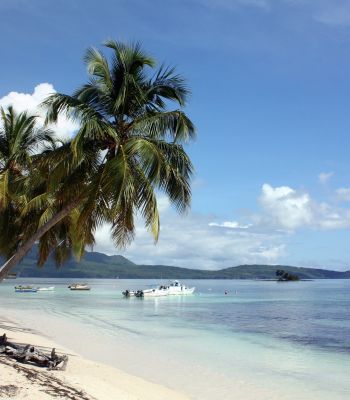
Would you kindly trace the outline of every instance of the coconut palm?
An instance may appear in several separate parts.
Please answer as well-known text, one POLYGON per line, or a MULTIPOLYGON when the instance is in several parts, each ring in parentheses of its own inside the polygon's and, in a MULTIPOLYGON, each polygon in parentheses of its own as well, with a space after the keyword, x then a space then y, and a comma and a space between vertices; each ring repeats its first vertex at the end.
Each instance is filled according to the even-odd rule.
MULTIPOLYGON (((193 170, 191 162, 182 145, 194 137, 195 131, 193 124, 183 111, 189 92, 182 77, 175 73, 175 69, 162 66, 156 70, 154 59, 144 53, 138 44, 130 46, 110 40, 104 45, 113 51, 110 61, 97 49, 87 49, 85 60, 90 80, 71 95, 53 94, 45 100, 44 105, 47 109, 47 123, 56 122, 60 113, 79 122, 80 127, 71 144, 72 157, 70 162, 58 162, 53 168, 56 178, 50 179, 51 195, 55 206, 48 214, 49 216, 30 238, 22 243, 17 252, 1 269, 8 272, 23 256, 33 244, 65 218, 75 212, 77 234, 81 255, 85 245, 93 243, 93 235, 97 227, 106 222, 111 223, 111 234, 116 246, 125 246, 133 239, 135 231, 134 216, 138 213, 144 218, 145 224, 157 241, 159 233, 159 218, 156 196, 157 191, 164 192, 179 212, 184 212, 189 208, 191 199, 190 180, 193 170), (90 162, 85 162, 86 158, 91 158, 92 153, 96 158, 90 171, 86 167, 90 162), (172 103, 177 104, 177 108, 169 110, 172 103), (67 174, 67 164, 71 164, 67 174)), ((41 212, 47 204, 34 197, 31 202, 31 212, 41 212)))
POLYGON ((48 129, 38 128, 36 125, 37 116, 27 114, 27 112, 17 113, 11 105, 7 110, 0 108, 0 179, 1 183, 0 188, 0 209, 6 208, 19 177, 23 176, 29 171, 31 164, 33 155, 42 150, 44 145, 53 142, 52 132, 48 129))
POLYGON ((15 245, 19 227, 19 219, 21 207, 26 200, 24 196, 26 181, 32 169, 33 161, 33 157, 39 152, 47 148, 47 146, 54 143, 52 131, 37 127, 36 124, 37 117, 26 112, 17 113, 11 105, 7 110, 0 108, 0 226, 1 230, 0 241, 0 253, 6 256, 12 253, 16 246, 15 245))

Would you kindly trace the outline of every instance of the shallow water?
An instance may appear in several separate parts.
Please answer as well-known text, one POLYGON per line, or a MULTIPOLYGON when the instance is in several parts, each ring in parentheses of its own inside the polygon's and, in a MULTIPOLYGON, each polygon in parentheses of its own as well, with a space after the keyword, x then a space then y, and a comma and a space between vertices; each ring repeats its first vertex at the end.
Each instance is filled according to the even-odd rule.
POLYGON ((138 289, 161 283, 154 280, 91 280, 92 292, 71 292, 66 287, 69 282, 65 280, 31 279, 24 280, 18 279, 0 285, 1 310, 8 316, 10 311, 17 320, 47 333, 58 341, 88 357, 114 365, 126 371, 185 392, 197 399, 327 399, 350 399, 350 280, 324 280, 290 283, 251 281, 209 281, 205 280, 185 281, 188 285, 197 287, 197 294, 192 296, 145 299, 124 299, 121 294, 122 289, 138 289), (22 283, 29 283, 43 286, 56 285, 56 292, 14 293, 13 286, 22 283))

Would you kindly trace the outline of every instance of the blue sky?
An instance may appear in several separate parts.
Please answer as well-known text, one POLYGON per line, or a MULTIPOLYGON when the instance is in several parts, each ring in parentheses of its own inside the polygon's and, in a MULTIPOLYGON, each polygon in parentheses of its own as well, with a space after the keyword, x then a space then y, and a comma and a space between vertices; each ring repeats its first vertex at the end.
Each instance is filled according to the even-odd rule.
MULTIPOLYGON (((127 41, 139 40, 158 60, 175 65, 187 78, 193 94, 186 110, 197 126, 198 138, 188 149, 196 168, 196 174, 193 186, 193 204, 191 213, 185 217, 176 216, 162 197, 160 201, 162 212, 162 229, 160 243, 155 248, 149 235, 139 226, 136 241, 124 254, 136 262, 173 264, 199 268, 218 268, 244 263, 283 263, 334 268, 341 270, 350 268, 350 112, 350 2, 337 0, 181 0, 129 1, 2 0, 0 4, 1 64, 0 104, 6 105, 12 102, 33 107, 47 88, 69 93, 86 80, 86 71, 81 59, 87 46, 99 46, 107 37, 127 41)), ((96 250, 117 253, 108 238, 108 226, 98 232, 96 250)), ((74 127, 62 120, 61 127, 67 135, 74 127)))

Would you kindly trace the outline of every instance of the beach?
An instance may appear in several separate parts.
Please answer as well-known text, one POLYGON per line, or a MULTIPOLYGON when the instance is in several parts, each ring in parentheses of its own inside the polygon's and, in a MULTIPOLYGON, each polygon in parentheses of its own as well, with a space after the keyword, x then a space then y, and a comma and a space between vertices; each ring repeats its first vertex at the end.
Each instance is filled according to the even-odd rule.
POLYGON ((29 344, 39 347, 48 353, 55 347, 59 354, 63 353, 70 357, 65 371, 47 371, 46 369, 27 364, 18 363, 5 356, 0 356, 0 398, 48 400, 59 397, 67 399, 98 400, 118 399, 123 400, 161 400, 165 399, 174 400, 188 400, 189 397, 160 385, 155 384, 106 365, 88 360, 71 350, 61 346, 42 334, 22 326, 18 326, 14 322, 3 318, 0 323, 1 331, 6 333, 10 342, 29 344))

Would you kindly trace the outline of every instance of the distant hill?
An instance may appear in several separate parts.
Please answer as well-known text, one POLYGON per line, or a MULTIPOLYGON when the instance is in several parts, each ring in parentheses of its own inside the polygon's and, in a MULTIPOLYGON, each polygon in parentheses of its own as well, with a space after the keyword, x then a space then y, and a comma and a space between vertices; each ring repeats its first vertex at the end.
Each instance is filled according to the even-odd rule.
POLYGON ((156 279, 160 278, 169 279, 275 279, 275 274, 277 269, 282 269, 287 272, 298 275, 302 279, 350 279, 350 271, 342 272, 320 269, 298 267, 278 265, 243 265, 212 271, 192 269, 163 265, 139 265, 132 262, 126 258, 119 255, 109 256, 105 254, 96 252, 86 252, 80 263, 76 262, 73 258, 63 265, 59 270, 55 265, 53 259, 49 259, 45 266, 41 268, 37 267, 36 263, 37 257, 37 249, 35 246, 14 270, 22 277, 73 278, 106 278, 151 279, 156 279))

